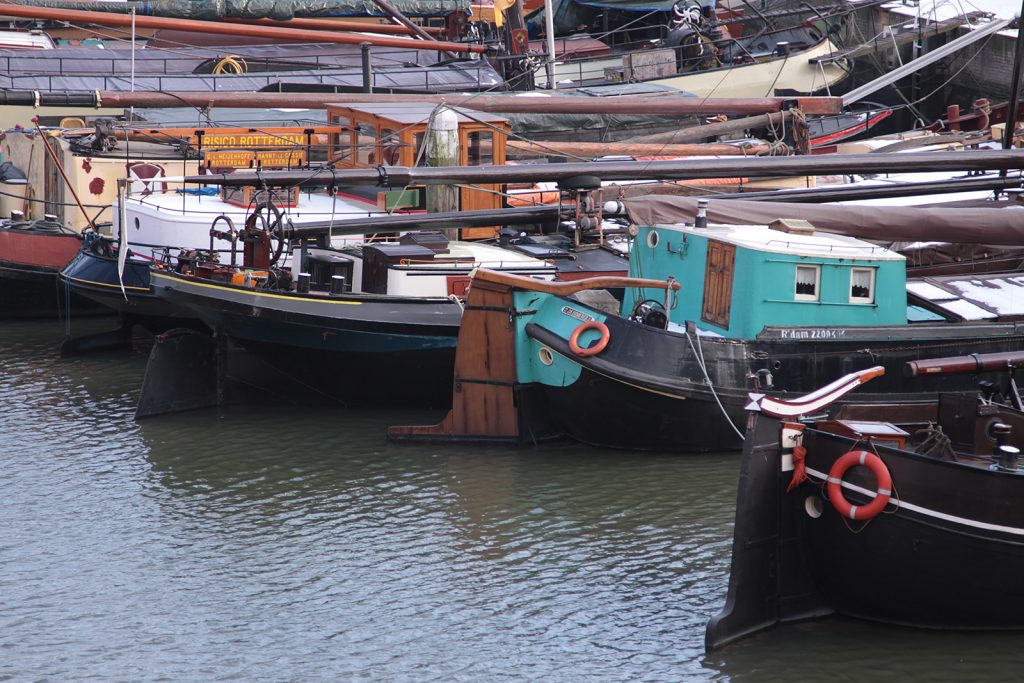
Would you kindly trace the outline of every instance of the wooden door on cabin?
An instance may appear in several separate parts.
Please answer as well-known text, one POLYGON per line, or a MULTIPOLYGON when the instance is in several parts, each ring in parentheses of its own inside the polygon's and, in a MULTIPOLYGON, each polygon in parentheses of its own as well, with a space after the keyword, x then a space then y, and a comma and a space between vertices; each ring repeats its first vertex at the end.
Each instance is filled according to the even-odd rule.
POLYGON ((708 240, 706 267, 704 286, 704 294, 701 317, 702 320, 723 328, 729 327, 736 246, 713 240, 708 240))
MULTIPOLYGON (((462 151, 460 160, 463 165, 474 166, 489 166, 495 164, 495 136, 493 131, 471 131, 460 136, 462 151)), ((474 184, 462 186, 460 193, 460 209, 464 211, 498 209, 503 206, 501 186, 497 184, 474 184)), ((490 226, 475 228, 462 228, 462 239, 485 239, 494 237, 499 226, 490 226)))

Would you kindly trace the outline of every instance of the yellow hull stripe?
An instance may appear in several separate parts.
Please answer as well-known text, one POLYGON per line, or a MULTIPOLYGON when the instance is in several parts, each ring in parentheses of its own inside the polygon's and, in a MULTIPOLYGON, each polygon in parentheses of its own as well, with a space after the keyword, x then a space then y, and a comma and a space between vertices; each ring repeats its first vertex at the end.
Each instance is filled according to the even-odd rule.
MULTIPOLYGON (((285 299, 291 301, 307 301, 315 303, 326 303, 338 305, 361 305, 363 302, 355 301, 341 301, 322 299, 317 299, 261 292, 254 290, 238 290, 218 284, 213 284, 190 281, 186 281, 189 286, 201 287, 219 290, 238 291, 254 296, 265 298, 285 299)), ((177 279, 151 270, 151 277, 156 277, 173 280, 177 279)))
MULTIPOLYGON (((101 287, 107 287, 121 291, 121 284, 114 284, 99 282, 67 276, 63 276, 67 279, 76 282, 101 287)), ((149 292, 150 290, 145 287, 131 286, 125 285, 123 289, 144 292, 149 292)))

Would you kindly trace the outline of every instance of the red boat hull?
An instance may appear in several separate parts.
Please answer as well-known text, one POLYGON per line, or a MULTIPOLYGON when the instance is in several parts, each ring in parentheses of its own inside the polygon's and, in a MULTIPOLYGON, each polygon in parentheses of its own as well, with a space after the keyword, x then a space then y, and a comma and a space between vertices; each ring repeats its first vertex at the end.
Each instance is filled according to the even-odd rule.
POLYGON ((95 304, 63 290, 58 284, 57 276, 61 269, 71 261, 82 245, 82 239, 77 235, 61 233, 49 233, 34 231, 30 228, 0 228, 0 318, 54 317, 66 310, 72 312, 94 312, 98 309, 95 304))

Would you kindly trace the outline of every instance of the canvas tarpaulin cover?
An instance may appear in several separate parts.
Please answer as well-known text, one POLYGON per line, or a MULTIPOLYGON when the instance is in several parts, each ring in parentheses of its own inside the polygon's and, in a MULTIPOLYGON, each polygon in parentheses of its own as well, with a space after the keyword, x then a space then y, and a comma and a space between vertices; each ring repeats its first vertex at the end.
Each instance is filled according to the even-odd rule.
MULTIPOLYGON (((791 203, 709 199, 707 214, 709 223, 749 225, 767 224, 778 219, 792 219, 805 220, 821 231, 852 236, 882 243, 920 241, 1004 245, 1024 245, 1024 207, 998 208, 918 208, 914 207, 857 205, 812 205, 791 203)), ((632 223, 646 226, 662 224, 692 223, 697 211, 698 198, 661 195, 652 195, 623 200, 632 223)))
POLYGON ((671 11, 677 0, 573 0, 578 4, 590 7, 605 9, 611 9, 626 12, 644 12, 661 11, 666 12, 671 11))

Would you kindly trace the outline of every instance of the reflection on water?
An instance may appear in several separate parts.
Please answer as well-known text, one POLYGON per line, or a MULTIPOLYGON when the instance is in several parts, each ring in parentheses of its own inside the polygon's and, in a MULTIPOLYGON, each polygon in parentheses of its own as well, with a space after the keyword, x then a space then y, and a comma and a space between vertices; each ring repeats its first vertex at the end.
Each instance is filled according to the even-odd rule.
POLYGON ((435 414, 237 406, 135 422, 132 417, 146 353, 61 360, 56 354, 60 325, 15 323, 0 329, 0 519, 6 532, 0 538, 0 679, 91 679, 641 680, 800 680, 837 679, 964 680, 983 670, 990 681, 1015 671, 1017 635, 954 637, 830 620, 776 630, 709 656, 703 656, 703 625, 725 598, 737 456, 635 455, 559 443, 530 449, 396 445, 384 441, 386 424, 429 422, 435 414))

